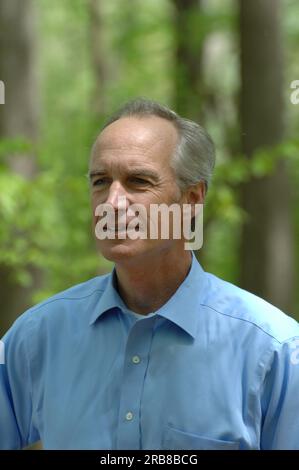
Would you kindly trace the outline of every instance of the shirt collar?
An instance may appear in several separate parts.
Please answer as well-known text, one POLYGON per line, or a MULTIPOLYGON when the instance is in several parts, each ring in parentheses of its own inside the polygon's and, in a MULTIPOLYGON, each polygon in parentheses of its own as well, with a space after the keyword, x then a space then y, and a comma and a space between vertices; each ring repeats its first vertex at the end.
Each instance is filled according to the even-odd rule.
POLYGON ((124 302, 120 296, 115 286, 115 280, 116 272, 115 274, 115 267, 112 272, 107 276, 107 282, 103 292, 91 316, 90 325, 96 322, 98 318, 102 316, 106 312, 114 308, 118 308, 125 312, 127 308, 124 302))
POLYGON ((196 337, 199 317, 199 309, 205 289, 206 278, 205 273, 192 251, 192 263, 189 272, 184 280, 177 290, 173 295, 156 313, 174 323, 194 338, 196 337))
MULTIPOLYGON (((205 274, 197 259, 192 251, 192 261, 190 269, 185 279, 173 295, 161 308, 156 311, 156 314, 167 319, 175 324, 195 338, 197 330, 198 311, 205 288, 205 274)), ((126 312, 127 307, 118 293, 115 286, 115 278, 116 274, 114 268, 111 274, 107 275, 107 282, 103 292, 91 317, 90 326, 104 313, 116 307, 126 312)))

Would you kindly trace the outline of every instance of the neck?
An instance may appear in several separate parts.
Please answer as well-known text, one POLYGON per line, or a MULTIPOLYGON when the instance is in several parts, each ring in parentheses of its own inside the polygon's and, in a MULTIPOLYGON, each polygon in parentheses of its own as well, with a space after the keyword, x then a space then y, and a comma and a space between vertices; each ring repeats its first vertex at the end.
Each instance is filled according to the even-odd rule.
POLYGON ((144 257, 138 261, 127 263, 117 263, 115 267, 117 278, 117 285, 119 293, 128 308, 140 314, 147 314, 157 310, 169 300, 187 276, 192 262, 192 257, 190 252, 185 250, 182 252, 170 253, 167 251, 156 258, 152 256, 144 257))

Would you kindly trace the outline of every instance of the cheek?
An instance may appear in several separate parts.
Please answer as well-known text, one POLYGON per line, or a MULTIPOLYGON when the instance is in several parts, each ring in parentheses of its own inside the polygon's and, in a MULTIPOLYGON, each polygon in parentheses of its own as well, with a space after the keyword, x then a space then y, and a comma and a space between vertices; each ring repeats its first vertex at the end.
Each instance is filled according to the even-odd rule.
POLYGON ((95 211, 97 207, 100 203, 99 199, 96 195, 92 195, 91 198, 91 206, 92 216, 93 224, 95 225, 98 220, 98 216, 95 215, 95 211))
POLYGON ((159 204, 167 202, 167 198, 169 197, 169 189, 167 194, 166 189, 160 188, 156 188, 150 190, 140 198, 140 203, 141 203, 148 207, 152 204, 159 204))
POLYGON ((93 212, 94 213, 97 206, 104 203, 105 201, 105 199, 103 195, 96 192, 94 192, 91 196, 91 205, 93 212))

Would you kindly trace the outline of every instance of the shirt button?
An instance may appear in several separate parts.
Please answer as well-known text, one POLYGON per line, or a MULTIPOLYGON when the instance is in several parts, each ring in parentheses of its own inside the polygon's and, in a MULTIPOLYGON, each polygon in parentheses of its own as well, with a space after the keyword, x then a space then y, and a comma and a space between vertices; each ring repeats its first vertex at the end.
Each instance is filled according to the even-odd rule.
POLYGON ((140 362, 140 357, 136 355, 132 357, 132 362, 135 364, 139 364, 140 362))
POLYGON ((132 412, 128 412, 126 415, 126 419, 127 421, 131 421, 133 419, 133 415, 132 412))

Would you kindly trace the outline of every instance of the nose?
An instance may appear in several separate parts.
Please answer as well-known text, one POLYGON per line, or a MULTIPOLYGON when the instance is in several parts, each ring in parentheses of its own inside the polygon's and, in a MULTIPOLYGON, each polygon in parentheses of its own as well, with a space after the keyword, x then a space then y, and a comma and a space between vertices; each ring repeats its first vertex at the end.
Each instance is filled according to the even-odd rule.
POLYGON ((115 181, 110 185, 108 197, 107 198, 106 203, 111 205, 115 211, 127 209, 129 205, 128 200, 126 196, 126 192, 120 182, 116 181, 115 181))

